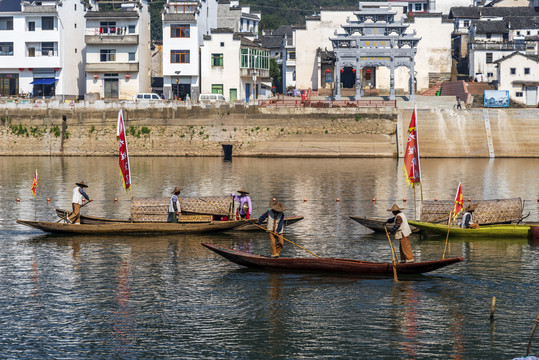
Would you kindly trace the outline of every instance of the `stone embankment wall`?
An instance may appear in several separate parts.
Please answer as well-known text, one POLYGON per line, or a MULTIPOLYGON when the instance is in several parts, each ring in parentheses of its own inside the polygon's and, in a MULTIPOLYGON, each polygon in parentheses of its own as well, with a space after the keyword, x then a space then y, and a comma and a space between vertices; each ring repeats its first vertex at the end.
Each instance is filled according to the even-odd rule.
MULTIPOLYGON (((233 156, 355 157, 388 157, 403 156, 411 110, 386 108, 301 109, 291 108, 264 108, 237 106, 214 108, 160 106, 153 108, 132 105, 124 107, 129 152, 131 156, 222 156, 222 144, 234 144, 233 156)), ((119 104, 114 104, 98 107, 85 106, 81 107, 62 104, 55 107, 15 106, 0 108, 0 155, 24 155, 109 156, 118 154, 116 131, 119 104)), ((539 141, 535 135, 539 127, 539 113, 538 109, 466 110, 426 108, 418 110, 418 121, 420 152, 422 157, 539 157, 539 141)))

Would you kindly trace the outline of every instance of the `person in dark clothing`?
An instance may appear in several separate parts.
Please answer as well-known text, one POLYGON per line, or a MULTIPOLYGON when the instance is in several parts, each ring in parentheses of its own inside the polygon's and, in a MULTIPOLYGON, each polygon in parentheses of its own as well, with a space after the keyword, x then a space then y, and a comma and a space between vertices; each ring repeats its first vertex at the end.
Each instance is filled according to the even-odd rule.
POLYGON ((270 202, 270 209, 261 216, 258 220, 258 223, 260 226, 267 217, 267 228, 269 233, 271 248, 271 256, 275 258, 279 256, 282 250, 284 243, 283 233, 284 231, 284 212, 286 209, 284 205, 277 201, 274 200, 270 202))
POLYGON ((181 210, 181 200, 179 197, 181 190, 181 189, 177 187, 176 186, 174 190, 173 190, 168 211, 168 215, 167 222, 170 223, 178 223, 178 220, 180 216, 181 210))

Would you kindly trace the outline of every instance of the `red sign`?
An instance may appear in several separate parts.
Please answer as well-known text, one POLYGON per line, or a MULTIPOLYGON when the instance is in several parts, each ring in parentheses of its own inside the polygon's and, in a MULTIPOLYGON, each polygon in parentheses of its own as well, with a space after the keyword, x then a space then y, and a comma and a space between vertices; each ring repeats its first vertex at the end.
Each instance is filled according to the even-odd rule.
POLYGON ((120 110, 118 115, 117 132, 117 138, 119 141, 119 165, 123 180, 123 185, 126 191, 130 188, 131 184, 130 169, 129 159, 125 133, 125 129, 122 110, 120 110))
POLYGON ((416 115, 416 109, 414 108, 408 131, 408 138, 405 152, 404 161, 404 169, 406 176, 406 180, 410 185, 415 186, 415 184, 421 182, 421 176, 419 159, 418 140, 417 136, 416 115))

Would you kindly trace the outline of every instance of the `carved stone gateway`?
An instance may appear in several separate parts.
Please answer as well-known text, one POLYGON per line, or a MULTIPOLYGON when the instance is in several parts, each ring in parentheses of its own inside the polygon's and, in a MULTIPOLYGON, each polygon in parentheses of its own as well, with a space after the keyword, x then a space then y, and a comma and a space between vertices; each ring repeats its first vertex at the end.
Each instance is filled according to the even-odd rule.
POLYGON ((361 73, 364 68, 384 66, 390 68, 390 99, 395 101, 395 69, 401 66, 408 67, 410 72, 409 89, 409 101, 415 100, 414 90, 414 60, 417 45, 421 38, 415 38, 415 31, 409 34, 405 33, 409 25, 404 23, 402 18, 399 23, 394 20, 396 13, 391 11, 391 6, 383 8, 363 8, 360 3, 359 11, 355 11, 356 20, 347 19, 347 23, 342 26, 346 34, 339 34, 335 33, 335 37, 330 38, 336 59, 335 64, 335 91, 334 96, 336 100, 341 100, 341 74, 351 68, 355 75, 355 100, 361 99, 362 93, 361 73))

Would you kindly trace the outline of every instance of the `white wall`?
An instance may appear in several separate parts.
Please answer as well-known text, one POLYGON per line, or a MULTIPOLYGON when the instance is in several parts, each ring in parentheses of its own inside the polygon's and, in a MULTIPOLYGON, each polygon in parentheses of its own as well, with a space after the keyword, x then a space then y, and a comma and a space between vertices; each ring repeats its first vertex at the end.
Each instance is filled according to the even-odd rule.
MULTIPOLYGON (((536 82, 539 77, 539 63, 528 58, 522 55, 515 55, 501 62, 500 62, 497 75, 499 78, 498 90, 509 90, 510 100, 522 104, 526 104, 526 88, 521 84, 513 84, 514 81, 519 81, 536 82), (524 71, 525 67, 530 69, 530 74, 525 74, 524 71), (514 75, 510 73, 510 68, 514 68, 516 73, 514 75), (522 93, 522 96, 517 96, 517 92, 522 93)), ((539 99, 536 99, 535 103, 539 103, 539 99)))
POLYGON ((429 12, 441 12, 446 15, 449 14, 450 9, 453 7, 466 7, 473 6, 474 1, 472 0, 435 0, 434 3, 434 8, 429 12))

